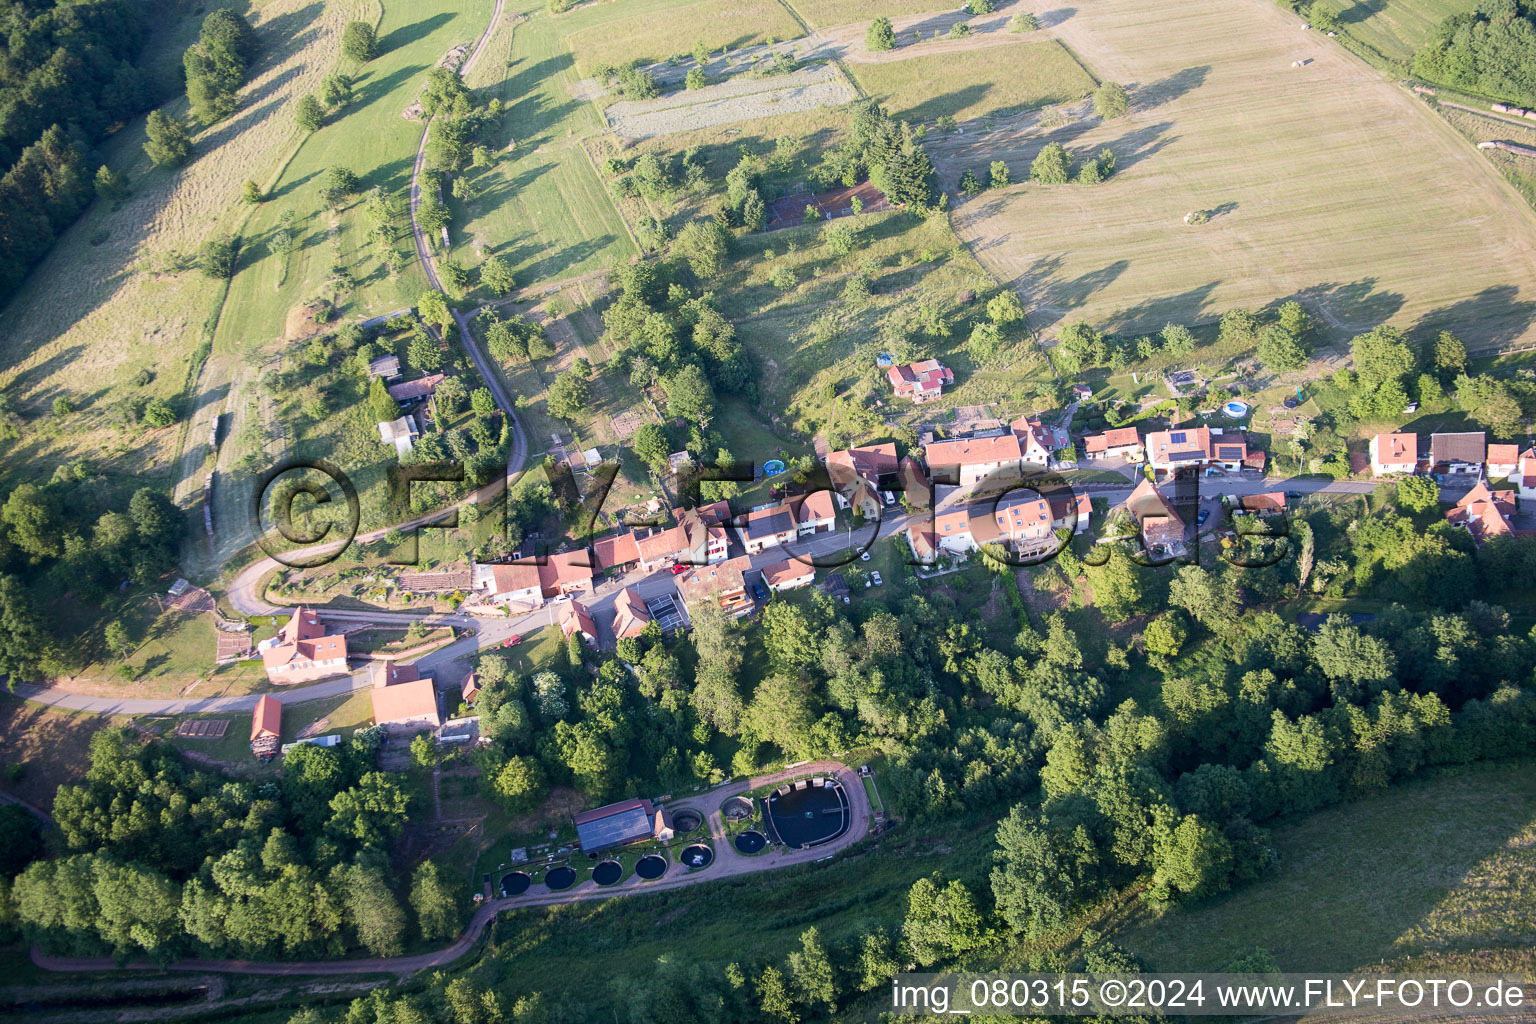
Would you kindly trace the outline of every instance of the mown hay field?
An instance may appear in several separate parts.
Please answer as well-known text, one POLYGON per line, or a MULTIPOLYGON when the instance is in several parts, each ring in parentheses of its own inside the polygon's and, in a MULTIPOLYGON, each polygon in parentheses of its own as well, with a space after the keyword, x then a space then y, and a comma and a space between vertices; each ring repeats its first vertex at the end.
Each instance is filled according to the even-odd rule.
POLYGON ((1359 40, 1390 60, 1407 62, 1431 36, 1445 18, 1451 15, 1471 11, 1479 5, 1476 0, 1380 0, 1368 3, 1351 0, 1322 0, 1339 16, 1340 30, 1359 40))
POLYGON ((961 54, 918 55, 890 62, 850 64, 850 69, 867 93, 885 105, 892 116, 914 122, 932 122, 945 115, 961 119, 1001 115, 1082 98, 1097 84, 1069 52, 1055 41, 1021 42, 1011 45, 978 47, 961 54))
POLYGON ((954 214, 956 227, 989 269, 1021 291, 1039 328, 1081 319, 1118 331, 1146 331, 1172 321, 1209 321, 1225 309, 1299 297, 1336 340, 1386 321, 1422 331, 1453 329, 1475 346, 1536 338, 1536 217, 1477 151, 1421 103, 1319 33, 1302 33, 1297 17, 1262 0, 1174 0, 1154 8, 1128 0, 1105 0, 1082 8, 1052 30, 1101 78, 1126 83, 1133 97, 1130 115, 1104 124, 1088 118, 1049 133, 1036 127, 929 138, 942 181, 952 189, 961 171, 1003 158, 1018 182, 1045 141, 1059 138, 1078 158, 1108 147, 1117 154, 1119 173, 1101 186, 1017 186, 963 203, 954 214), (1183 218, 1194 209, 1213 212, 1209 224, 1186 225, 1183 218))
POLYGON ((798 39, 805 31, 779 0, 707 0, 682 6, 674 0, 644 0, 615 7, 604 5, 578 8, 555 19, 582 75, 589 76, 602 64, 618 65, 631 61, 650 63, 689 53, 699 38, 713 51, 776 40, 798 39), (615 12, 624 12, 624 17, 611 17, 615 12))
MULTIPOLYGON (((223 297, 223 283, 205 278, 184 264, 210 234, 233 231, 247 211, 237 202, 243 180, 270 177, 298 141, 290 106, 300 95, 315 90, 334 64, 344 23, 352 17, 369 17, 370 2, 316 4, 303 0, 269 0, 253 4, 249 14, 263 49, 241 94, 242 107, 229 118, 195 134, 192 162, 179 170, 155 169, 142 152, 144 119, 135 119, 104 146, 104 162, 128 177, 133 195, 117 208, 99 200, 59 240, 0 316, 0 386, 31 414, 42 414, 55 397, 69 397, 80 410, 55 428, 30 430, 7 451, 6 466, 36 470, 83 455, 97 469, 143 477, 166 473, 179 431, 118 427, 107 412, 119 399, 179 398, 187 384, 192 360, 223 297)), ((186 101, 178 98, 165 109, 184 118, 186 101)))
POLYGON ((1481 767, 1433 780, 1411 782, 1369 799, 1337 807, 1275 829, 1272 842, 1281 859, 1269 875, 1224 897, 1156 919, 1136 921, 1116 938, 1157 970, 1222 970, 1238 953, 1264 946, 1284 971, 1344 971, 1393 958, 1423 953, 1529 947, 1536 937, 1536 774, 1527 763, 1481 767))
MULTIPOLYGON (((597 271, 634 254, 634 245, 602 181, 582 147, 582 140, 605 131, 604 123, 593 105, 572 95, 579 78, 562 41, 573 16, 588 9, 582 8, 553 18, 541 9, 522 22, 501 24, 466 81, 483 101, 499 96, 507 112, 486 143, 495 155, 493 167, 469 173, 479 196, 467 203, 449 199, 454 218, 451 236, 467 266, 478 265, 483 255, 498 254, 514 269, 520 287, 597 271)), ((596 7, 591 14, 611 14, 624 8, 596 7)), ((493 298, 487 291, 476 297, 493 298)))
POLYGON ((945 5, 937 0, 788 0, 790 6, 810 25, 816 28, 870 20, 878 16, 891 17, 952 9, 960 4, 945 5))

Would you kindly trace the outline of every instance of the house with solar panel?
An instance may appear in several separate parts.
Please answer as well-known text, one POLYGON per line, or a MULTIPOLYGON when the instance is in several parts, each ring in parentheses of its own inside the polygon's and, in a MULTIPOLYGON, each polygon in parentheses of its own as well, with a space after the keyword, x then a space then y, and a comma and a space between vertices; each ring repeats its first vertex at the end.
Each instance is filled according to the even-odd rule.
POLYGON ((579 813, 573 818, 582 852, 589 853, 642 841, 671 838, 673 833, 670 819, 664 810, 656 809, 648 799, 635 798, 579 813))
MULTIPOLYGON (((1230 472, 1235 472, 1255 463, 1261 453, 1249 453, 1245 435, 1233 432, 1218 433, 1207 426, 1149 433, 1146 439, 1147 462, 1157 471, 1170 472, 1180 469, 1219 467, 1230 472)), ((1262 468, 1262 462, 1257 462, 1257 468, 1262 468)))

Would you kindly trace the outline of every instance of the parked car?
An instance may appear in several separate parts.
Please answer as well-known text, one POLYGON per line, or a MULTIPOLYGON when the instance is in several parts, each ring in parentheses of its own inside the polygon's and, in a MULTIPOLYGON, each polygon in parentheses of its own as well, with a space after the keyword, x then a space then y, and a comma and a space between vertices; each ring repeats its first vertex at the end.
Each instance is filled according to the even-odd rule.
POLYGON ((866 561, 870 560, 870 554, 867 550, 860 552, 860 558, 862 561, 866 561))
POLYGON ((688 571, 690 566, 683 564, 676 564, 671 567, 670 571, 673 576, 680 575, 688 571))
POLYGON ((517 645, 521 643, 523 639, 522 634, 513 634, 503 641, 502 646, 505 648, 509 648, 517 645))
POLYGON ((877 570, 871 572, 871 578, 875 586, 883 586, 883 580, 879 571, 877 570))
POLYGON ((1203 526, 1209 517, 1210 511, 1208 508, 1201 508, 1197 516, 1197 525, 1203 526))
POLYGON ((753 592, 758 601, 766 602, 769 596, 767 591, 762 583, 753 583, 752 588, 753 592))

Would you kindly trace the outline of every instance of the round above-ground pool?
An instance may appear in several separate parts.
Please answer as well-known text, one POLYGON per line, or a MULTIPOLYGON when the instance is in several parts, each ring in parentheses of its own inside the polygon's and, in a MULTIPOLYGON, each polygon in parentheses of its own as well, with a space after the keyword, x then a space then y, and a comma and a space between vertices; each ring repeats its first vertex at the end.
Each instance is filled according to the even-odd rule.
POLYGON ((577 875, 575 870, 567 866, 563 866, 551 870, 546 874, 545 883, 549 890, 560 891, 571 887, 577 881, 577 875))
POLYGON ((792 849, 812 847, 836 840, 846 832, 852 820, 847 795, 836 779, 818 778, 785 784, 767 798, 765 823, 770 835, 792 849))
POLYGON ((686 847, 681 854, 681 861, 687 867, 697 869, 706 867, 712 862, 714 854, 710 847, 700 844, 696 844, 686 847))
POLYGON ((525 872, 512 872, 503 876, 500 882, 500 888, 503 896, 514 896, 525 892, 531 884, 531 877, 525 872))
POLYGON ((593 880, 597 885, 606 886, 617 883, 623 875, 623 869, 619 862, 609 860, 599 863, 594 869, 592 875, 593 880))
POLYGON ((1250 407, 1246 403, 1239 401, 1229 401, 1223 408, 1224 412, 1230 417, 1235 419, 1239 419, 1248 415, 1250 407))
POLYGON ((653 879, 661 877, 666 871, 669 862, 663 857, 652 854, 642 858, 637 862, 635 870, 636 874, 643 879, 653 879))
POLYGON ((767 840, 763 834, 754 830, 749 830, 737 835, 734 840, 735 847, 744 854, 754 854, 760 851, 765 847, 767 840))
POLYGON ((764 463, 763 468, 765 474, 769 476, 773 476, 781 474, 785 472, 787 467, 783 461, 778 459, 773 459, 764 463))
POLYGON ((684 834, 698 829, 703 823, 702 815, 697 811, 689 809, 676 811, 672 816, 674 831, 678 834, 684 834))

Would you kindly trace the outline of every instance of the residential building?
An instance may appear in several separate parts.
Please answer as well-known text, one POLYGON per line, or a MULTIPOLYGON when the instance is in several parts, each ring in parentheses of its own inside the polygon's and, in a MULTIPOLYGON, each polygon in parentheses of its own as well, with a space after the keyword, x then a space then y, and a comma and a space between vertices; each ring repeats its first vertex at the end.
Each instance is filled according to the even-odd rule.
POLYGON ((642 571, 652 572, 659 568, 675 564, 701 565, 723 561, 728 555, 729 538, 723 524, 730 520, 729 502, 720 501, 692 510, 673 509, 676 525, 636 535, 638 562, 642 571))
POLYGON ((824 460, 839 508, 856 508, 868 519, 878 515, 882 499, 879 490, 880 477, 897 473, 898 467, 895 443, 889 443, 830 452, 824 460))
POLYGON ((766 566, 762 570, 765 582, 771 592, 777 594, 811 585, 815 578, 815 567, 808 562, 793 558, 766 566))
POLYGON ((1285 492, 1270 492, 1262 494, 1240 496, 1238 511, 1254 514, 1263 517, 1270 517, 1283 514, 1287 506, 1285 492))
POLYGON ((435 688, 431 679, 410 679, 394 685, 376 686, 371 692, 374 724, 392 727, 390 731, 410 731, 414 729, 437 729, 442 723, 435 688))
POLYGON ((1447 520, 1453 524, 1467 529, 1478 546, 1493 537, 1510 535, 1514 532, 1509 520, 1515 512, 1515 492, 1511 490, 1492 491, 1484 481, 1479 480, 1476 484, 1446 515, 1447 520))
POLYGON ((594 569, 590 551, 583 547, 572 551, 548 556, 537 568, 542 596, 546 598, 563 598, 592 590, 594 569))
POLYGON ((1041 466, 1054 465, 1056 453, 1071 447, 1070 436, 1066 430, 1048 426, 1037 418, 1022 417, 1010 423, 1010 428, 1019 441, 1021 450, 1021 457, 1024 462, 1041 466))
POLYGON ((483 595, 484 599, 492 603, 536 607, 543 603, 540 568, 537 564, 530 562, 474 564, 471 572, 473 589, 483 595))
POLYGON ((794 511, 786 503, 765 508, 758 509, 748 513, 740 529, 745 549, 749 555, 758 553, 770 547, 780 546, 792 542, 799 532, 794 511))
POLYGON ((1430 462, 1432 470, 1437 473, 1452 475, 1482 474, 1486 453, 1485 432, 1462 432, 1457 433, 1436 433, 1431 435, 1430 452, 1430 462))
POLYGON ((1531 501, 1536 500, 1536 448, 1526 450, 1521 453, 1516 473, 1510 478, 1509 482, 1515 485, 1518 496, 1522 501, 1531 501))
POLYGON ((562 605, 558 621, 562 634, 568 639, 573 635, 579 635, 588 646, 595 649, 598 643, 598 634, 596 625, 588 609, 574 600, 562 605))
POLYGON ((1148 555, 1156 559, 1172 559, 1188 554, 1185 539, 1185 523, 1162 492, 1149 480, 1142 480, 1120 508, 1135 522, 1148 555))
POLYGON ((1146 460, 1146 449, 1136 428, 1132 427, 1123 427, 1106 431, 1100 434, 1085 436, 1084 441, 1084 456, 1087 461, 1118 460, 1131 463, 1140 463, 1146 460))
POLYGON ((954 377, 951 370, 943 366, 935 358, 922 361, 888 368, 887 375, 897 397, 906 398, 916 404, 924 404, 938 398, 944 386, 953 383, 954 377))
POLYGON ((402 404, 428 398, 434 394, 437 387, 445 378, 444 374, 436 373, 409 381, 388 386, 387 391, 391 398, 402 404))
POLYGON ((924 447, 924 456, 930 471, 935 477, 946 482, 952 481, 962 487, 969 487, 988 479, 996 480, 1000 487, 1019 476, 1023 450, 1017 435, 1009 432, 982 437, 970 437, 932 442, 924 447))
POLYGON ((835 509, 833 492, 826 490, 817 490, 804 495, 790 498, 787 503, 794 515, 798 534, 802 536, 831 531, 835 525, 835 509))
POLYGON ((1518 467, 1520 457, 1518 446, 1513 444, 1496 444, 1487 444, 1486 459, 1487 479, 1503 479, 1513 475, 1518 467))
POLYGON ((624 533, 597 540, 593 546, 595 564, 599 573, 614 570, 625 572, 639 565, 640 561, 640 552, 635 533, 624 533))
POLYGON ((477 673, 472 672, 466 677, 461 689, 461 699, 465 705, 473 706, 481 691, 481 680, 477 673))
POLYGON ((422 678, 417 665, 394 660, 382 661, 373 661, 369 667, 370 684, 376 689, 416 681, 422 678))
POLYGON ((1369 443, 1370 465, 1373 476, 1392 474, 1412 474, 1416 471, 1418 460, 1418 438, 1416 433, 1382 433, 1374 436, 1369 443))
POLYGON ((617 639, 638 636, 653 619, 643 600, 633 588, 626 587, 618 592, 614 601, 615 618, 613 624, 613 632, 617 639))
POLYGON ((381 421, 377 424, 382 443, 393 446, 399 458, 405 458, 412 452, 415 439, 420 436, 420 431, 413 417, 409 415, 403 415, 395 420, 386 422, 381 421))
POLYGON ((278 635, 262 642, 258 647, 269 681, 275 684, 286 685, 310 682, 347 673, 347 644, 344 636, 328 634, 317 613, 299 607, 278 635))
POLYGON ((750 556, 742 555, 718 564, 695 567, 677 577, 677 587, 686 608, 697 608, 702 601, 714 600, 729 613, 738 616, 747 614, 753 607, 752 598, 747 594, 744 574, 752 569, 750 556))
POLYGON ((250 735, 250 749, 257 758, 265 760, 275 755, 280 747, 282 703, 267 694, 259 698, 254 710, 250 735))
POLYGON ((1055 532, 1066 527, 1080 534, 1088 529, 1091 513, 1091 498, 1086 494, 1045 498, 1031 492, 1021 491, 995 501, 980 501, 940 513, 929 523, 915 525, 908 530, 908 541, 919 560, 931 561, 938 551, 962 555, 988 544, 1002 544, 1018 552, 1035 552, 1056 547, 1055 532))
POLYGON ((1262 460, 1250 460, 1245 435, 1235 432, 1220 432, 1204 426, 1149 433, 1146 438, 1147 462, 1156 470, 1167 472, 1185 468, 1195 468, 1216 466, 1234 472, 1244 468, 1262 468, 1262 460))

